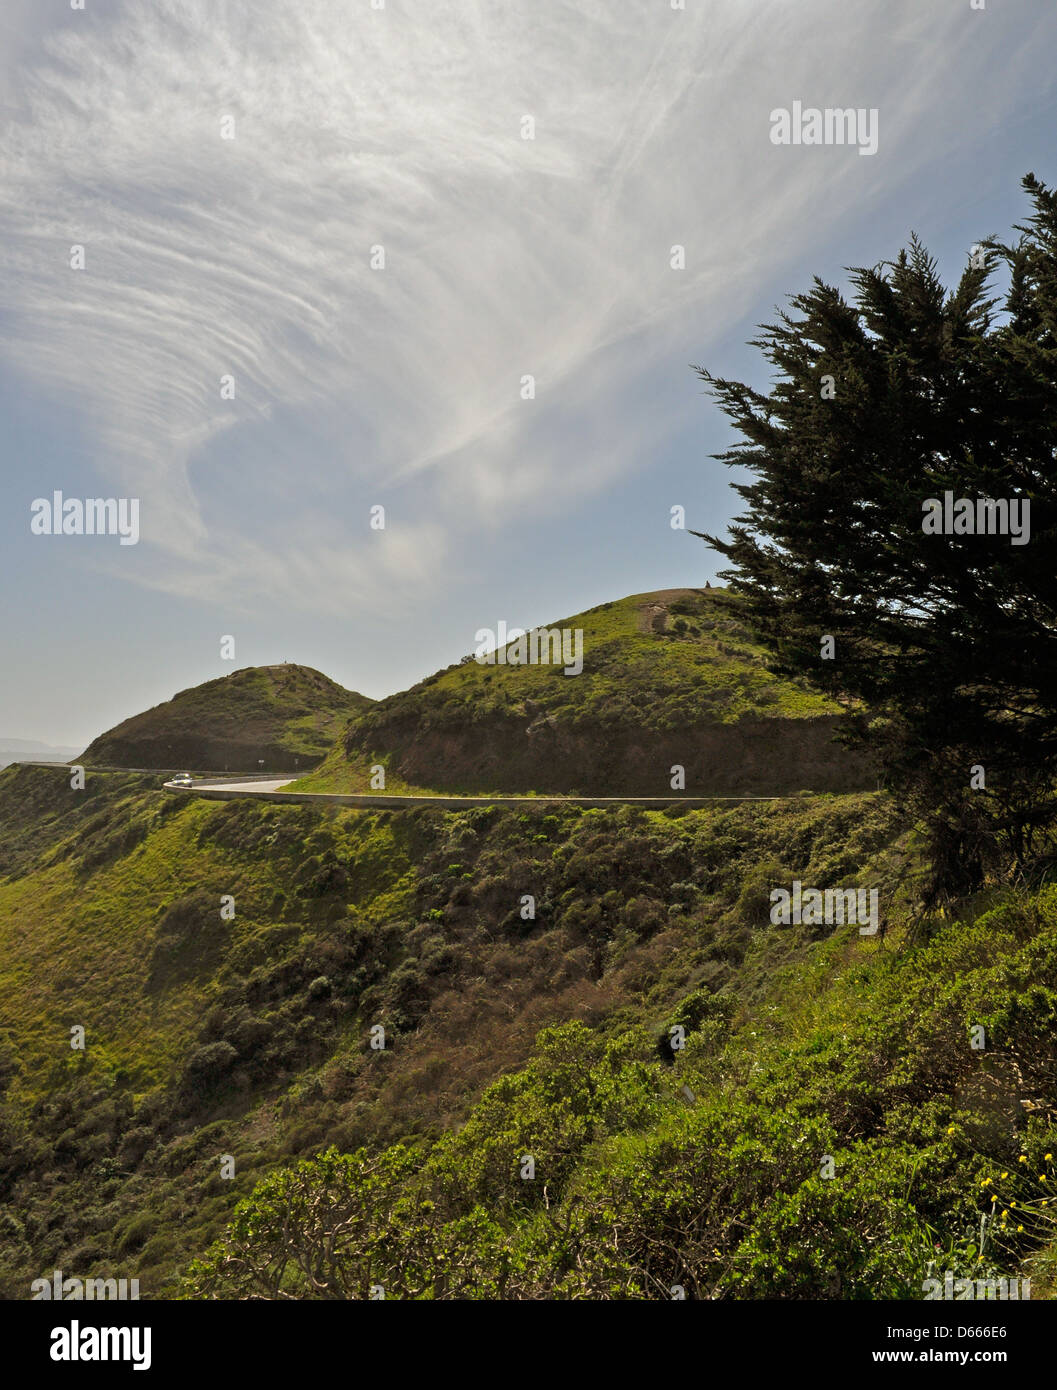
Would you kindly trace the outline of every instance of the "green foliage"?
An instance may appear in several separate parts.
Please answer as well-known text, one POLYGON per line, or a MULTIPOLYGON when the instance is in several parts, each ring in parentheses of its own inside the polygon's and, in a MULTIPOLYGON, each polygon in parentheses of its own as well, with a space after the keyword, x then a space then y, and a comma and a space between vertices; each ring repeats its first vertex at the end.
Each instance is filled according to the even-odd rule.
POLYGON ((996 862, 1027 860, 1057 815, 1057 587, 1051 561, 1057 505, 1053 442, 1057 424, 1057 194, 1030 175, 1023 180, 1033 211, 1014 246, 988 241, 986 255, 971 260, 953 291, 945 291, 933 261, 916 240, 892 262, 852 272, 852 302, 818 278, 755 342, 778 375, 769 395, 698 369, 743 439, 719 459, 752 472, 752 481, 734 487, 748 505, 727 539, 705 538, 733 564, 724 574, 742 600, 743 620, 766 646, 778 673, 806 675, 831 698, 858 706, 844 733, 872 747, 915 817, 931 821, 932 898, 976 890, 996 862), (938 534, 924 526, 923 507, 949 494, 954 499, 1015 499, 1030 511, 1030 544, 1006 534, 938 534), (1009 290, 997 316, 987 281, 998 264, 1009 274, 1009 290), (831 660, 819 658, 826 637, 836 644, 831 660), (985 770, 986 785, 969 786, 976 768, 985 770))
POLYGON ((673 1079, 641 1030, 607 1040, 578 1022, 543 1031, 527 1068, 490 1086, 461 1129, 411 1156, 399 1145, 369 1160, 387 1182, 373 1213, 362 1190, 367 1155, 324 1154, 286 1179, 308 1185, 312 1216, 278 1229, 273 1222, 275 1178, 246 1202, 224 1238, 189 1272, 187 1296, 370 1296, 369 1280, 396 1298, 671 1298, 678 1287, 690 1298, 918 1298, 935 1268, 978 1279, 1008 1274, 1034 1252, 1045 1270, 1054 1241, 1055 1108, 1022 1127, 1017 1095, 1057 1082, 1057 1044, 1042 1039, 1057 985, 1057 893, 1053 889, 951 922, 928 944, 837 963, 819 947, 817 967, 827 985, 735 1024, 733 1007, 699 990, 685 998, 671 1016, 718 1046, 718 1065, 688 1047, 673 1079), (334 1219, 314 1213, 338 1211, 343 1241, 352 1205, 359 1217, 344 1253, 334 1254, 334 1219), (994 1031, 987 1051, 970 1048, 967 1024, 983 1017, 994 1031), (327 1264, 325 1287, 313 1287, 303 1271, 327 1264), (719 1018, 729 1033, 725 1044, 708 1027, 719 1018), (996 1105, 1013 1113, 995 1124, 996 1105), (976 1085, 1006 1074, 1006 1085, 976 1085), (690 1085, 690 1104, 676 1084, 690 1085))
POLYGON ((900 817, 884 794, 711 808, 673 817, 632 808, 396 815, 237 803, 182 803, 177 814, 157 816, 165 794, 101 778, 92 819, 57 814, 67 793, 61 775, 39 768, 42 865, 0 882, 0 972, 9 1008, 0 1060, 0 1210, 16 1221, 0 1255, 0 1292, 24 1298, 28 1280, 53 1267, 139 1276, 145 1293, 174 1293, 176 1272, 221 1237, 187 1287, 212 1295, 367 1297, 378 1282, 395 1298, 668 1298, 677 1283, 692 1297, 884 1297, 918 1289, 929 1259, 962 1269, 986 1220, 985 1267, 1013 1269, 1052 1246, 1044 1154, 1051 1153, 1057 951, 1057 888, 989 895, 919 931, 904 881, 918 873, 900 817), (818 884, 878 882, 892 922, 887 939, 775 927, 746 908, 776 873, 818 884), (256 1184, 333 1145, 346 1156, 309 1172, 307 1234, 279 1217, 220 1236, 256 1184), (86 872, 81 851, 122 815, 150 826, 138 844, 86 872), (348 1212, 349 1238, 320 1254, 329 1214, 348 1212), (88 1052, 68 1049, 70 1015, 87 1026, 88 1052), (980 1178, 1016 1173, 993 1190, 1006 1204, 993 1210, 980 1178), (657 1046, 674 1023, 687 1031, 682 1052, 657 1046), (1013 1167, 1022 1151, 1040 1165, 1031 1182, 1013 1167), (384 1024, 387 1050, 370 1052, 367 1029, 384 1024), (530 884, 537 917, 524 921, 517 908, 530 884), (1000 1215, 1032 1207, 1020 1233, 1000 1215), (232 892, 235 920, 220 921, 220 895, 232 892), (337 867, 328 892, 302 890, 337 867), (988 1033, 984 1053, 969 1046, 975 1024, 988 1033), (235 1157, 235 1179, 220 1179, 222 1154, 235 1157), (823 1155, 834 1157, 835 1179, 821 1177, 823 1155))
MULTIPOLYGON (((151 1295, 167 1290, 180 1263, 209 1244, 257 1177, 333 1142, 350 1151, 457 1132, 471 1105, 499 1077, 524 1067, 540 1025, 611 1018, 613 1034, 640 1022, 637 1059, 671 1074, 655 1051, 656 1027, 695 992, 710 997, 691 1043, 726 1025, 739 976, 733 966, 752 936, 735 911, 744 876, 754 863, 771 857, 810 874, 857 871, 890 842, 900 827, 881 797, 690 811, 678 819, 625 807, 595 812, 546 807, 520 814, 488 807, 447 814, 395 814, 236 802, 177 801, 143 778, 91 773, 85 793, 71 793, 61 770, 9 768, 0 774, 0 802, 13 784, 27 809, 0 830, 0 854, 16 840, 37 845, 31 871, 0 880, 0 982, 7 1005, 0 1057, 0 1206, 22 1222, 23 1234, 0 1254, 0 1289, 22 1298, 28 1279, 77 1255, 85 1273, 135 1273, 151 1295), (114 1232, 146 1213, 158 1217, 153 1235, 117 1254, 114 1232), (144 836, 85 867, 95 850, 135 821, 147 826, 144 836), (370 1052, 367 1029, 380 1022, 386 1029, 387 1050, 370 1052), (68 1047, 71 1019, 87 1028, 86 1052, 68 1047), (234 1180, 218 1176, 223 1153, 237 1160, 234 1180), (532 887, 536 917, 521 917, 521 896, 532 887), (235 897, 235 919, 219 916, 224 894, 235 897)), ((472 1222, 485 1174, 501 1167, 510 1199, 532 1222, 548 1211, 517 1175, 528 1144, 569 1173, 583 1147, 614 1137, 621 1125, 600 1102, 613 1078, 595 1070, 596 1101, 581 1093, 560 1117, 529 1096, 491 1149, 450 1220, 472 1222)), ((575 1074, 575 1048, 560 1066, 550 1053, 545 1066, 561 1078, 575 1074)))

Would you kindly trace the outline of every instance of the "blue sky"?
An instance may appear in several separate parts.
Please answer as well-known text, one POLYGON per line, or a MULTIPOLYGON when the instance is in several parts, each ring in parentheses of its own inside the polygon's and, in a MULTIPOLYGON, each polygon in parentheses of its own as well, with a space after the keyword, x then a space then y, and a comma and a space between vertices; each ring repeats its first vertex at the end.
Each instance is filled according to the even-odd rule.
POLYGON ((1034 0, 811 0, 611 0, 468 0, 304 1, 88 0, 79 12, 60 0, 6 0, 0 35, 0 406, 2 430, 0 735, 73 745, 188 686, 246 665, 298 660, 374 697, 394 691, 472 650, 477 628, 548 622, 629 592, 703 583, 717 567, 700 542, 668 526, 674 503, 695 529, 720 530, 737 509, 729 472, 708 457, 734 440, 688 364, 766 383, 747 337, 814 274, 843 284, 845 267, 890 258, 916 230, 953 280, 975 241, 1024 218, 1023 172, 1057 182, 1057 9, 1034 0), (68 497, 139 497, 142 538, 30 535, 30 502, 58 489, 68 497), (879 148, 773 146, 770 112, 802 104, 878 109, 879 148), (220 660, 220 637, 235 636, 236 662, 220 660), (71 245, 85 245, 86 270, 70 270, 71 245), (386 531, 368 525, 374 504, 386 506, 386 531), (674 244, 686 246, 686 269, 669 267, 674 244), (385 270, 370 269, 373 245, 385 246, 385 270), (520 399, 524 375, 536 377, 536 399, 520 399), (235 377, 235 400, 220 399, 223 375, 235 377))

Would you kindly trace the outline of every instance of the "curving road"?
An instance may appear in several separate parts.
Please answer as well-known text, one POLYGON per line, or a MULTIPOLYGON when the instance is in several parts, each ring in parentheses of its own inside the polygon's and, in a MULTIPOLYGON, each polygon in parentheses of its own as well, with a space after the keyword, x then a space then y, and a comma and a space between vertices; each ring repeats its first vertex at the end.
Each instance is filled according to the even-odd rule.
POLYGON ((262 793, 276 791, 288 785, 295 779, 289 778, 276 780, 249 778, 243 780, 234 780, 214 781, 210 779, 196 779, 192 787, 174 787, 170 781, 164 784, 165 788, 171 790, 191 790, 200 792, 205 790, 222 791, 234 791, 244 795, 258 795, 262 793))
POLYGON ((195 779, 190 786, 178 786, 170 782, 163 783, 166 790, 217 800, 248 798, 295 804, 325 803, 357 807, 394 810, 420 808, 455 810, 476 806, 537 807, 544 805, 595 807, 634 805, 657 809, 678 805, 691 808, 723 803, 760 802, 800 798, 773 796, 728 796, 694 797, 674 794, 666 797, 574 797, 558 795, 521 796, 485 795, 463 796, 401 796, 378 793, 315 793, 282 791, 293 779, 276 779, 272 777, 247 777, 232 779, 195 779))
MULTIPOLYGON (((194 779, 190 786, 174 785, 170 780, 162 784, 166 791, 219 800, 250 798, 292 804, 326 803, 366 808, 395 810, 421 808, 457 810, 475 806, 538 807, 542 805, 558 805, 605 808, 609 806, 634 805, 656 809, 678 805, 693 808, 711 805, 805 799, 805 794, 720 796, 689 796, 676 794, 660 797, 577 797, 544 794, 540 795, 404 796, 379 793, 324 793, 290 792, 281 790, 297 779, 270 774, 244 777, 218 776, 194 779)), ((37 766, 67 770, 72 764, 20 760, 11 766, 37 766)), ((151 773, 160 769, 124 768, 93 766, 88 771, 151 773)))

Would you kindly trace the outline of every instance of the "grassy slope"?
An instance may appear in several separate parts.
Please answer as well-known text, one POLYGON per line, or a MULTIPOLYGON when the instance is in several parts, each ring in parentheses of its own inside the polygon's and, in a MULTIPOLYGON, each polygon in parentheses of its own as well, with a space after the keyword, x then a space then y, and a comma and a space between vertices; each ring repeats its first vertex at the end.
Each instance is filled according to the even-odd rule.
POLYGON ((623 810, 387 814, 179 800, 127 775, 97 775, 77 794, 59 770, 11 768, 0 776, 0 851, 22 806, 17 848, 37 855, 0 881, 0 1079, 8 1093, 0 1112, 0 1293, 19 1298, 42 1269, 140 1276, 145 1293, 172 1292, 189 1256, 202 1251, 261 1177, 281 1183, 285 1164, 333 1143, 344 1151, 408 1141, 444 1216, 486 1222, 488 1241, 457 1230, 471 1297, 490 1293, 502 1251, 519 1296, 655 1295, 682 1280, 694 1295, 882 1297, 918 1289, 927 1258, 964 1273, 1032 1271, 1036 1297, 1050 1290, 1057 1075, 1057 893, 980 898, 951 917, 920 921, 907 908, 917 867, 913 842, 883 794, 665 814, 623 810), (776 928, 768 923, 768 888, 796 876, 819 886, 854 883, 880 886, 887 934, 867 940, 851 929, 776 928), (554 1211, 547 1217, 511 1175, 521 1152, 538 1153, 554 1211), (568 1213, 585 1254, 588 1285, 580 1287, 551 1224, 568 1213), (670 1024, 687 1027, 686 1051, 661 1061, 670 1024), (387 1052, 371 1053, 366 1030, 377 1021, 388 1029, 387 1052), (574 1029, 534 1048, 537 1031, 556 1022, 574 1029), (837 1179, 819 1181, 819 1153, 836 1157, 837 1179), (72 1023, 87 1028, 86 1054, 68 1048, 72 1023), (236 896, 236 920, 220 921, 221 894, 236 896), (235 1155, 236 1179, 219 1179, 220 1155, 235 1155), (983 1215, 989 1235, 985 1261, 973 1249, 983 1215), (970 1026, 985 1025, 986 1051, 969 1047, 970 1026), (535 922, 519 914, 524 892, 537 898, 535 922))
MULTIPOLYGON (((460 1130, 415 1153, 396 1146, 363 1173, 361 1156, 330 1156, 269 1177, 189 1283, 194 1296, 312 1294, 272 1214, 303 1210, 306 1233, 323 1194, 335 1210, 364 1208, 356 1231, 384 1237, 369 1246, 361 1234, 313 1267, 349 1297, 364 1299, 377 1281, 391 1298, 670 1298, 677 1284, 692 1298, 923 1298, 926 1279, 1031 1277, 1033 1298, 1054 1297, 1057 1268, 1057 1126, 1054 1024, 1057 1019, 1057 885, 1024 895, 999 894, 963 905, 956 919, 917 923, 916 940, 894 931, 886 946, 840 931, 800 952, 753 1001, 738 989, 690 994, 668 1017, 686 1026, 687 1046, 665 1064, 651 1028, 631 1027, 609 1038, 576 1024, 542 1035, 527 1068, 491 1087, 460 1130), (523 1154, 536 1159, 534 1182, 520 1180, 523 1154), (232 1253, 263 1273, 242 1279, 232 1253), (985 1027, 987 1047, 972 1048, 972 1030, 985 1027)), ((774 954, 769 932, 755 943, 762 957, 774 954)), ((308 1241, 320 1244, 329 1229, 325 1219, 308 1241)))
POLYGON ((347 690, 314 669, 291 663, 272 667, 247 668, 178 693, 171 700, 122 722, 93 741, 82 758, 90 766, 172 766, 168 748, 173 745, 183 756, 198 743, 204 746, 227 744, 234 750, 279 749, 293 756, 320 758, 328 751, 348 718, 370 707, 369 698, 347 690))
POLYGON ((809 934, 767 932, 762 873, 803 872, 822 884, 862 872, 888 874, 886 848, 897 830, 890 807, 878 796, 820 798, 817 802, 660 815, 628 810, 371 814, 358 811, 185 801, 125 775, 91 775, 86 792, 73 792, 60 771, 14 768, 0 775, 0 825, 22 804, 21 843, 34 839, 38 866, 0 881, 0 987, 6 1002, 0 1069, 9 1094, 0 1118, 0 1186, 8 1235, 0 1262, 0 1289, 15 1297, 43 1267, 136 1274, 156 1292, 214 1235, 257 1176, 333 1140, 343 1147, 437 1134, 460 1121, 484 1085, 525 1063, 540 1026, 580 1018, 606 1031, 637 1018, 657 1028, 687 994, 701 989, 734 991, 749 1019, 772 968, 813 949, 809 934), (387 1027, 391 1046, 379 1056, 365 1045, 374 1022, 387 1027), (537 898, 537 921, 522 921, 519 904, 527 891, 537 898), (219 1180, 219 1155, 236 1156, 236 1180, 219 1180), (73 1024, 86 1027, 87 1052, 68 1047, 73 1024), (235 921, 219 917, 223 893, 236 898, 235 921))
POLYGON ((765 669, 762 649, 753 643, 737 618, 736 609, 724 591, 688 589, 633 595, 546 626, 584 630, 584 671, 574 678, 564 676, 560 667, 534 665, 490 666, 473 661, 455 665, 419 684, 414 691, 429 690, 435 700, 473 710, 477 715, 521 710, 527 698, 534 701, 538 715, 569 716, 614 724, 630 716, 648 730, 666 731, 697 720, 703 707, 715 722, 732 723, 748 715, 799 717, 837 712, 837 708, 808 686, 780 680, 765 669), (666 614, 662 630, 653 630, 650 624, 653 613, 666 614), (686 630, 675 629, 681 618, 686 630))
MULTIPOLYGON (((557 728, 602 750, 614 736, 633 728, 637 739, 671 740, 702 726, 735 725, 744 720, 815 719, 841 710, 805 684, 779 679, 766 669, 764 655, 739 622, 736 602, 722 590, 672 590, 630 596, 547 626, 583 630, 584 669, 579 676, 567 677, 559 666, 481 664, 472 659, 449 667, 409 689, 379 702, 358 715, 318 769, 297 784, 300 789, 322 791, 368 791, 371 764, 386 766, 386 791, 401 793, 452 787, 448 764, 459 766, 457 745, 479 743, 488 727, 506 723, 510 748, 523 741, 526 725, 549 720, 557 728), (400 766, 409 745, 430 737, 436 742, 435 775, 408 780, 400 766)), ((511 785, 483 786, 465 773, 455 790, 521 790, 511 785)))

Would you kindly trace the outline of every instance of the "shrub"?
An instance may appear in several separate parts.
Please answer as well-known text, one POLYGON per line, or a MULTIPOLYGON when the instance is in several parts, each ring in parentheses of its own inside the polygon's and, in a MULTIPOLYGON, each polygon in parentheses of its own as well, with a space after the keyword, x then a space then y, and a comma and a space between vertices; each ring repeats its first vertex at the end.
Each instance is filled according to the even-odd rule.
POLYGON ((186 1065, 186 1075, 191 1082, 213 1083, 230 1070, 237 1058, 237 1050, 228 1041, 219 1041, 197 1048, 190 1056, 186 1065))

